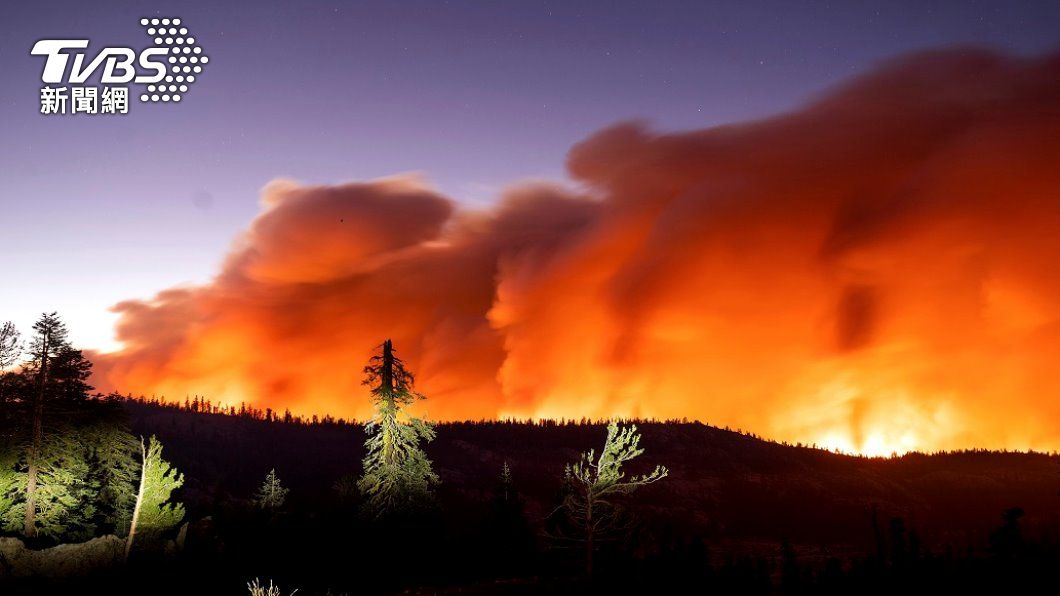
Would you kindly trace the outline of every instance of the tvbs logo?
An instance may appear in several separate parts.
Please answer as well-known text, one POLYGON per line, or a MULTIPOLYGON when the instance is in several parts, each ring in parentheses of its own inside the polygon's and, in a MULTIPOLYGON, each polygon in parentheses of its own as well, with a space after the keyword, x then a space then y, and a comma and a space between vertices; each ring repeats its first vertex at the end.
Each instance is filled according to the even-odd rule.
POLYGON ((36 42, 30 54, 46 57, 42 74, 41 114, 128 114, 129 100, 128 84, 146 85, 139 96, 140 102, 180 102, 210 59, 179 18, 142 18, 140 24, 154 44, 138 52, 128 47, 104 47, 91 57, 87 52, 89 39, 44 39, 36 42), (100 87, 83 85, 98 72, 100 87))

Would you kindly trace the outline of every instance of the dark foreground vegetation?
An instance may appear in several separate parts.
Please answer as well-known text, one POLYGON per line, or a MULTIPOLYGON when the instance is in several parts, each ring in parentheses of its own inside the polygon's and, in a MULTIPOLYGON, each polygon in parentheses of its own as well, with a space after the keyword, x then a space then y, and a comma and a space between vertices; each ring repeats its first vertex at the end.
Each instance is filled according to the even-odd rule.
POLYGON ((815 593, 982 592, 1017 593, 1054 584, 1060 557, 1060 456, 1037 453, 970 451, 880 459, 847 456, 809 447, 785 445, 698 423, 639 421, 636 426, 583 422, 475 422, 435 424, 399 417, 403 406, 421 398, 388 344, 365 370, 378 414, 369 428, 336 419, 307 420, 244 408, 222 411, 197 398, 178 404, 88 395, 88 362, 64 345, 0 379, 6 485, 1 487, 0 593, 245 594, 254 577, 283 588, 270 594, 463 593, 815 593), (619 475, 600 480, 605 453, 623 459, 619 475), (31 462, 39 478, 35 503, 24 499, 31 462), (585 482, 596 482, 597 502, 582 497, 585 482), (136 544, 126 539, 139 522, 136 544), (390 457, 394 447, 406 456, 400 461, 390 457))
MULTIPOLYGON (((245 582, 258 576, 301 594, 397 592, 539 593, 595 590, 657 592, 691 585, 697 592, 784 593, 889 593, 932 589, 1013 591, 1053 583, 1060 558, 1060 459, 1055 455, 974 451, 884 459, 858 458, 769 442, 696 423, 639 423, 649 460, 668 464, 670 477, 637 493, 634 518, 625 534, 600 544, 593 580, 585 578, 582 545, 559 540, 550 516, 560 499, 563 466, 604 436, 603 424, 486 422, 441 424, 428 450, 440 480, 436 509, 382 524, 358 514, 360 498, 355 486, 364 452, 364 433, 360 426, 340 423, 305 424, 192 411, 183 408, 125 402, 134 434, 158 435, 170 460, 187 478, 177 494, 189 512, 180 551, 150 554, 76 579, 50 580, 46 586, 59 592, 92 584, 125 593, 246 593, 245 582), (272 468, 290 492, 279 510, 266 511, 255 505, 255 494, 272 468), (501 481, 505 461, 509 467, 509 482, 501 481)), ((7 581, 7 594, 40 589, 38 580, 7 581)))

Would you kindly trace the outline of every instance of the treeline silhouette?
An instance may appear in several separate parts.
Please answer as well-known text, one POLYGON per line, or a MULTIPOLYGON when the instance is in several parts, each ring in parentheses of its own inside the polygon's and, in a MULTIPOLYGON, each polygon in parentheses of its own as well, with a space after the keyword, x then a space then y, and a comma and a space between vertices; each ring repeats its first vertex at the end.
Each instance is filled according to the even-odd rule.
POLYGON ((307 417, 293 414, 287 407, 282 414, 270 408, 257 408, 242 401, 238 406, 231 404, 216 404, 206 397, 198 395, 185 397, 183 401, 171 401, 162 396, 135 396, 116 393, 107 397, 121 401, 137 403, 183 412, 224 415, 259 421, 305 426, 344 426, 359 425, 359 422, 329 415, 320 416, 315 414, 307 417))
MULTIPOLYGON (((348 427, 363 425, 363 421, 338 417, 329 414, 308 416, 292 413, 288 407, 282 413, 269 407, 261 408, 242 402, 238 405, 213 403, 208 397, 198 395, 187 396, 182 400, 171 400, 163 396, 152 396, 112 393, 105 398, 135 405, 146 405, 178 412, 209 414, 242 418, 258 421, 301 426, 325 426, 348 427)), ((927 455, 996 454, 1038 454, 1059 455, 1057 451, 1046 452, 1029 450, 975 448, 920 450, 884 456, 849 453, 815 444, 772 439, 750 431, 724 426, 714 428, 772 444, 869 459, 913 459, 927 455)), ((604 425, 613 418, 532 418, 470 419, 442 422, 441 425, 520 426, 542 427, 604 425)), ((636 417, 628 418, 614 418, 624 424, 703 424, 685 417, 660 419, 636 417)))

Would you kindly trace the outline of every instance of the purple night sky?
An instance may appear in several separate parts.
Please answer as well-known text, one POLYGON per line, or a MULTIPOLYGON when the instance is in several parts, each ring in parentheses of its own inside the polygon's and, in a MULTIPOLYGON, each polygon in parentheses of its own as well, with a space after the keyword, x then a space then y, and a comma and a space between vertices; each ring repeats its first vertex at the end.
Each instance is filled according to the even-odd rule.
POLYGON ((488 204, 507 183, 530 178, 562 179, 567 148, 591 132, 620 120, 642 119, 659 129, 698 128, 782 112, 882 59, 914 49, 972 43, 1030 55, 1058 47, 1060 2, 1041 2, 483 2, 52 2, 8 2, 0 12, 0 170, 4 174, 0 202, 4 280, 0 290, 0 321, 12 319, 25 331, 40 311, 57 310, 66 317, 76 343, 85 347, 112 348, 109 305, 185 282, 204 282, 214 273, 230 242, 258 211, 258 189, 278 176, 308 183, 332 183, 417 171, 451 197, 467 204, 488 204), (90 38, 93 46, 147 46, 139 18, 176 15, 194 32, 212 63, 179 105, 133 104, 127 117, 39 115, 42 59, 28 52, 40 38, 90 38))

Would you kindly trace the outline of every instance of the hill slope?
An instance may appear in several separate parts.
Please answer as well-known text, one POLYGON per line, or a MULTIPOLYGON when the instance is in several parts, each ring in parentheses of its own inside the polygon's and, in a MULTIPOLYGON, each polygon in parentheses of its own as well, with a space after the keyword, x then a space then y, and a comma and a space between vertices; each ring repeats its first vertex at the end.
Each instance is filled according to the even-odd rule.
MULTIPOLYGON (((871 510, 876 506, 881 523, 898 516, 917 531, 926 546, 983 544, 988 531, 999 524, 1001 511, 1017 505, 1025 510, 1024 526, 1030 535, 1055 535, 1060 527, 1060 456, 1032 453, 965 452, 932 455, 912 454, 896 459, 872 459, 841 455, 815 449, 783 445, 697 423, 650 423, 640 423, 645 451, 634 468, 649 468, 660 462, 671 469, 670 478, 637 494, 639 510, 659 526, 721 542, 744 543, 790 541, 867 551, 872 541, 871 510)), ((217 499, 248 498, 272 467, 292 490, 292 502, 308 508, 333 497, 337 479, 359 475, 364 435, 360 427, 348 425, 301 425, 187 411, 129 402, 133 432, 157 435, 165 444, 167 457, 187 475, 182 497, 193 515, 207 515, 217 499)), ((604 429, 602 425, 489 423, 451 423, 438 426, 438 439, 426 448, 443 483, 439 493, 449 515, 471 515, 489 498, 504 460, 509 462, 532 523, 539 523, 554 502, 564 464, 575 460, 579 452, 603 444, 604 429)))

